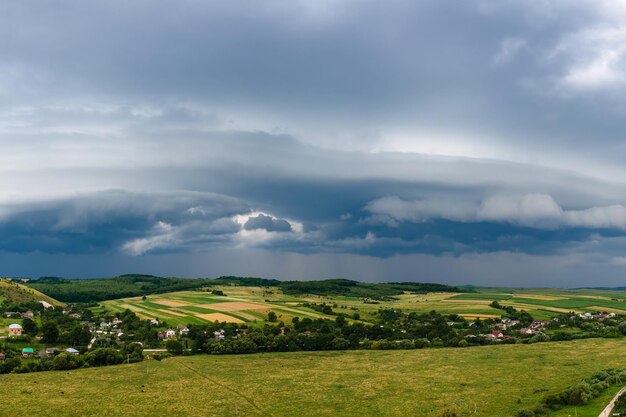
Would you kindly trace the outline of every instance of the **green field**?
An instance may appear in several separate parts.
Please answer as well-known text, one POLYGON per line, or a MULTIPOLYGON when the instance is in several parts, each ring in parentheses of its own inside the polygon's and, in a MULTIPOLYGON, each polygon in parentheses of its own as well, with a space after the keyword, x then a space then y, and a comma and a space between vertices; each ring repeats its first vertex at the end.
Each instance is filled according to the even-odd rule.
POLYGON ((213 287, 224 291, 227 296, 218 296, 204 291, 183 291, 147 296, 145 301, 141 297, 137 297, 101 302, 103 306, 110 311, 119 312, 129 309, 145 320, 156 318, 171 325, 182 324, 197 324, 216 321, 258 324, 265 322, 268 313, 272 311, 276 313, 279 321, 290 322, 293 317, 326 318, 335 318, 314 311, 301 305, 304 300, 284 295, 278 290, 256 287, 246 287, 227 286, 223 287, 213 287))
POLYGON ((122 311, 128 308, 143 318, 158 318, 174 325, 200 323, 214 320, 239 322, 262 323, 270 310, 276 312, 280 320, 287 322, 294 317, 332 317, 323 315, 303 306, 307 302, 332 305, 335 313, 344 313, 350 316, 357 312, 362 320, 370 321, 381 307, 424 313, 434 310, 442 314, 459 314, 470 320, 477 318, 499 318, 503 312, 490 306, 492 301, 521 310, 527 310, 535 319, 546 319, 568 312, 604 311, 626 314, 626 293, 619 291, 534 289, 487 289, 474 293, 437 293, 421 294, 405 293, 386 300, 368 300, 356 297, 307 295, 297 296, 284 294, 281 289, 243 286, 218 286, 210 288, 225 291, 227 298, 200 291, 182 291, 148 296, 145 301, 138 297, 107 301, 102 303, 106 308, 115 311, 122 311), (243 302, 239 307, 223 303, 243 302))
POLYGON ((490 306, 493 301, 497 301, 502 305, 511 306, 519 310, 527 310, 535 319, 548 319, 557 315, 573 311, 578 313, 583 312, 605 311, 620 314, 626 314, 626 291, 574 290, 532 289, 482 289, 478 288, 476 293, 442 293, 414 294, 406 293, 388 301, 376 301, 376 304, 366 304, 360 299, 345 297, 309 297, 311 301, 324 301, 328 303, 336 303, 342 308, 358 311, 363 318, 367 318, 380 308, 399 308, 405 311, 427 312, 434 310, 442 314, 459 314, 468 319, 481 318, 500 317, 503 312, 490 306))
MULTIPOLYGON (((557 392, 604 368, 626 366, 626 343, 620 340, 591 339, 569 342, 494 346, 459 349, 433 349, 402 351, 364 351, 310 352, 217 356, 202 355, 174 358, 158 362, 151 360, 136 364, 62 372, 0 375, 0 415, 23 416, 147 416, 168 415, 245 416, 435 416, 440 417, 445 408, 455 409, 461 416, 513 416, 521 408, 531 406, 548 394, 557 392)), ((605 405, 597 403, 598 412, 605 405)))

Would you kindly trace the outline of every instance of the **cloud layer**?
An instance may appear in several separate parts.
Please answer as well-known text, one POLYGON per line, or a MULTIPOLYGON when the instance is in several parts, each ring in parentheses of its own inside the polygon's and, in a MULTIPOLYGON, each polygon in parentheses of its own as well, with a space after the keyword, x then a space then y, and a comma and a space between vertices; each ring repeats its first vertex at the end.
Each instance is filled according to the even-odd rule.
POLYGON ((196 276, 226 273, 302 278, 345 276, 375 280, 396 279, 530 285, 531 275, 564 286, 573 275, 579 283, 618 283, 626 246, 626 148, 622 142, 626 124, 626 7, 619 1, 452 1, 358 1, 175 2, 103 3, 62 1, 53 5, 28 0, 0 5, 0 129, 0 250, 7 275, 48 274, 39 264, 60 275, 98 275, 143 270, 196 276))

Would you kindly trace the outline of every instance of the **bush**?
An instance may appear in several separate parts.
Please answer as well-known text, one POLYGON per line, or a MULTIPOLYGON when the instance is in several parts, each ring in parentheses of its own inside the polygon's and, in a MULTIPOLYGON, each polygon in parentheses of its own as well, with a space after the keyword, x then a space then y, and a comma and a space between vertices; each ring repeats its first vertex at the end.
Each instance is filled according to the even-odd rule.
POLYGON ((527 409, 522 409, 517 413, 517 417, 533 417, 535 416, 535 412, 531 410, 527 409))
POLYGON ((168 352, 174 355, 181 355, 183 352, 183 346, 181 342, 176 340, 168 340, 166 343, 166 348, 168 352))
POLYGON ((122 363, 124 359, 121 353, 111 348, 99 348, 91 351, 84 355, 86 362, 91 366, 102 366, 120 364, 122 363))
POLYGON ((131 362, 138 362, 143 361, 144 357, 143 352, 143 347, 140 343, 134 342, 136 343, 129 343, 124 345, 121 350, 121 354, 131 362))

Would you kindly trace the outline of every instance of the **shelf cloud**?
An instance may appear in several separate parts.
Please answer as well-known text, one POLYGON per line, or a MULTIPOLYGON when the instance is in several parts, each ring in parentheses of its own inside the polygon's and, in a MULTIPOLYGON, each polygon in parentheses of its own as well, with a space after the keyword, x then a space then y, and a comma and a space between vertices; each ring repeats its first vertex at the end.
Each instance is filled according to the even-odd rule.
POLYGON ((623 139, 626 122, 626 7, 616 0, 548 1, 374 1, 314 2, 275 0, 260 2, 145 1, 137 3, 63 1, 51 4, 27 0, 0 4, 0 87, 0 260, 7 275, 97 276, 137 271, 166 275, 206 276, 235 273, 293 278, 345 277, 372 280, 415 280, 498 285, 529 285, 549 281, 556 287, 580 283, 619 284, 623 273, 626 244, 626 150, 623 139))

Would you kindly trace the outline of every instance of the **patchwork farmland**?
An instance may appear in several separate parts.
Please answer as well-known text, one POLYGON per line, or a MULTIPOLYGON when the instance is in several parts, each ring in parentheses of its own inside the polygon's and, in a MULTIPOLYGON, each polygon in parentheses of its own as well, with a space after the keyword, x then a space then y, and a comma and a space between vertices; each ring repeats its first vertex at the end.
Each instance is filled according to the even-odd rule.
POLYGON ((278 321, 291 321, 293 317, 306 318, 335 318, 320 313, 303 306, 304 300, 286 296, 279 292, 257 287, 219 287, 227 295, 223 296, 201 291, 182 291, 142 297, 136 297, 102 302, 105 308, 112 311, 123 311, 128 309, 134 312, 143 319, 158 319, 172 325, 181 324, 197 324, 216 321, 221 322, 260 324, 267 320, 268 313, 272 311, 277 315, 278 321))
POLYGON ((499 318, 503 312, 489 305, 494 301, 504 305, 527 311, 536 319, 548 319, 563 313, 574 312, 609 312, 626 315, 626 293, 621 291, 537 289, 481 288, 472 293, 438 293, 418 294, 406 292, 402 295, 374 300, 348 296, 289 295, 274 287, 224 286, 212 286, 211 290, 223 291, 226 295, 221 296, 201 291, 182 291, 148 296, 144 301, 141 296, 102 302, 103 306, 113 311, 129 309, 145 319, 157 318, 170 324, 188 324, 218 321, 238 323, 263 323, 270 311, 275 311, 279 321, 289 322, 293 317, 326 318, 335 318, 306 307, 306 303, 326 304, 332 307, 335 313, 344 313, 350 316, 357 312, 363 321, 371 321, 378 310, 382 308, 400 309, 407 312, 427 313, 434 310, 442 314, 457 314, 469 320, 477 318, 499 318))

